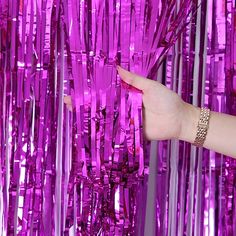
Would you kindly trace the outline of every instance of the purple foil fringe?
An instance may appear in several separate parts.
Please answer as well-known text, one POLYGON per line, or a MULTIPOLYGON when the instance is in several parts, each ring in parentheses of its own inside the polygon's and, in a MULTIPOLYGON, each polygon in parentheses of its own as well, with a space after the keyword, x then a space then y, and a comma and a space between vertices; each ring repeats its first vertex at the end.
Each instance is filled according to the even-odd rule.
MULTIPOLYGON (((158 69, 164 71, 163 76, 167 86, 179 93, 185 100, 199 106, 204 104, 215 110, 236 114, 235 51, 235 3, 231 0, 219 1, 171 0, 104 0, 0 0, 0 166, 0 235, 144 235, 144 228, 147 182, 149 171, 149 145, 143 138, 142 117, 142 93, 121 82, 116 70, 117 63, 136 73, 156 79, 158 69), (71 95, 74 105, 72 113, 67 110, 63 101, 64 95, 71 95)), ((234 235, 235 205, 235 161, 206 150, 197 150, 184 142, 170 141, 159 143, 156 207, 156 235, 234 235)))

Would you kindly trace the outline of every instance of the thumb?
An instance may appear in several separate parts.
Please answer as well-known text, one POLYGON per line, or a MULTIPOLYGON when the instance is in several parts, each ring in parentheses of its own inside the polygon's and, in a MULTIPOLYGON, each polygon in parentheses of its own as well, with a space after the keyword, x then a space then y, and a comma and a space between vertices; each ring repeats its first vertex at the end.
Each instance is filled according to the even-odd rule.
POLYGON ((130 72, 126 70, 119 66, 117 66, 117 70, 122 80, 128 84, 138 89, 143 91, 148 89, 150 87, 150 83, 152 81, 148 79, 138 75, 130 72))

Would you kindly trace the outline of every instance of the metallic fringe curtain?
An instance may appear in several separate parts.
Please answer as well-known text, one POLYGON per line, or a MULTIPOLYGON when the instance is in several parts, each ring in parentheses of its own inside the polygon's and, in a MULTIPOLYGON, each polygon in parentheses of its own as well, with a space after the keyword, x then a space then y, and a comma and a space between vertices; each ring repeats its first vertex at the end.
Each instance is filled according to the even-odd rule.
POLYGON ((231 0, 156 0, 103 0, 0 0, 0 194, 0 235, 171 235, 236 235, 236 193, 235 189, 236 161, 232 159, 202 148, 198 149, 185 142, 174 140, 151 143, 151 151, 149 155, 149 144, 143 139, 142 128, 141 93, 126 86, 122 86, 115 68, 116 63, 152 79, 157 79, 180 95, 184 100, 199 106, 207 106, 212 110, 236 115, 235 36, 236 20, 235 1, 231 0), (74 112, 68 111, 63 104, 63 95, 71 95, 74 106, 74 112))

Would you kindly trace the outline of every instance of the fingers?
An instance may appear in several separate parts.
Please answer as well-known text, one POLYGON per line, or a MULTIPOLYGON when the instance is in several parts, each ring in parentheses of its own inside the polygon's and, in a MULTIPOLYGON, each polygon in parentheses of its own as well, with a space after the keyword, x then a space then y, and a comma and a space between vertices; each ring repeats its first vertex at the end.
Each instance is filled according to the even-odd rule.
MULTIPOLYGON (((138 89, 144 91, 149 89, 147 88, 150 88, 152 82, 151 80, 138 75, 130 72, 126 70, 119 66, 117 66, 117 70, 122 80, 128 84, 138 89)), ((65 96, 64 98, 64 102, 69 110, 72 111, 72 103, 71 96, 65 96)))
POLYGON ((72 103, 71 96, 65 96, 64 99, 64 103, 65 103, 68 110, 72 111, 72 103))
POLYGON ((122 80, 128 84, 138 89, 143 91, 148 89, 150 86, 150 81, 152 81, 148 79, 140 76, 136 74, 130 72, 126 70, 119 66, 117 66, 117 70, 122 80))
POLYGON ((71 105, 72 103, 71 96, 64 96, 64 103, 67 105, 71 105))

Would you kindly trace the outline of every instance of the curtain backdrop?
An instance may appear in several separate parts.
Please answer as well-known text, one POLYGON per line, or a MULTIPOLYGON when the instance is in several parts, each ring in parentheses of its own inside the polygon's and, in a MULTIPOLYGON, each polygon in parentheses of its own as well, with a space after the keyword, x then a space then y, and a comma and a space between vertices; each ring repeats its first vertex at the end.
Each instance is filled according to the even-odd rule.
POLYGON ((229 157, 176 140, 148 143, 143 136, 142 119, 142 93, 121 82, 116 70, 117 64, 139 74, 161 82, 176 92, 186 101, 198 106, 206 106, 213 110, 236 115, 236 78, 235 74, 236 56, 235 44, 236 12, 235 0, 62 0, 0 0, 0 184, 0 235, 156 235, 160 236, 189 235, 236 235, 236 183, 236 161, 229 157), (73 102, 73 113, 66 109, 63 100, 64 95, 70 95, 73 102))

